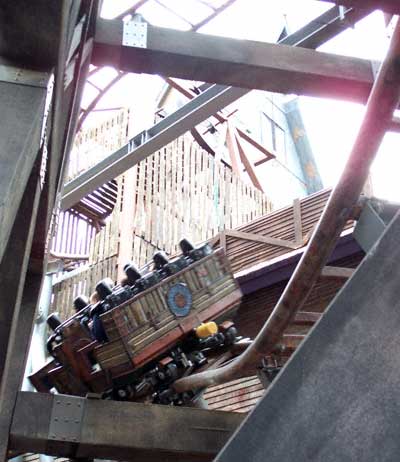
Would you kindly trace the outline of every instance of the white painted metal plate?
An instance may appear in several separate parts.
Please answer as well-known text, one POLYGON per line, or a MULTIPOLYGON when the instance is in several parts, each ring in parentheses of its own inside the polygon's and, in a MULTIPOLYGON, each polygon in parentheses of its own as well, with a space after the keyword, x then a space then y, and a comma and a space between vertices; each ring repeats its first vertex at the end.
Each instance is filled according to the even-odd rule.
POLYGON ((147 46, 147 23, 134 20, 129 21, 124 21, 123 30, 123 36, 122 45, 124 46, 146 48, 147 46))

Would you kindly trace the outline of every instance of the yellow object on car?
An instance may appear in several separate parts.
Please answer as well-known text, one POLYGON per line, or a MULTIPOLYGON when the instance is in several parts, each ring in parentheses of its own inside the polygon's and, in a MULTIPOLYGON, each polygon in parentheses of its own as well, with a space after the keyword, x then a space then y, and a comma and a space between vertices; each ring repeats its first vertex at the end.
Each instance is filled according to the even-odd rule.
POLYGON ((218 332, 218 327, 216 323, 214 322, 206 322, 208 323, 203 323, 198 326, 195 330, 196 334, 198 338, 205 338, 215 334, 218 332))

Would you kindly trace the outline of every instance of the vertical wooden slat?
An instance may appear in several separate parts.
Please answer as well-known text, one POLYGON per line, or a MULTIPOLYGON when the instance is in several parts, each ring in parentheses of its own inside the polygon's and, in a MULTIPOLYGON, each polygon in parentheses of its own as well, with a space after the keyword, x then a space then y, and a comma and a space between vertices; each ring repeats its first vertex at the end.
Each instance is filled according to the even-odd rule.
POLYGON ((183 213, 182 218, 183 222, 182 229, 182 237, 188 237, 189 228, 190 212, 190 196, 189 192, 190 188, 190 180, 189 176, 190 166, 190 149, 184 138, 182 138, 183 145, 182 146, 183 172, 182 170, 182 201, 183 213))
POLYGON ((183 181, 182 183, 183 175, 183 161, 184 151, 183 138, 177 139, 177 166, 176 189, 176 195, 177 217, 177 239, 175 242, 175 254, 177 251, 177 244, 180 239, 182 239, 184 233, 183 228, 183 219, 184 211, 183 192, 182 193, 183 186, 183 181))
POLYGON ((294 224, 295 238, 295 242, 299 245, 301 244, 303 239, 302 230, 302 223, 300 201, 297 197, 293 202, 293 214, 294 224))
POLYGON ((201 156, 199 147, 196 144, 195 168, 195 183, 196 187, 195 194, 195 221, 196 225, 195 230, 195 242, 201 241, 201 225, 200 221, 201 195, 200 191, 201 189, 201 178, 202 174, 201 167, 201 156))
POLYGON ((169 252, 170 238, 170 223, 171 219, 170 214, 170 193, 171 175, 170 168, 171 166, 170 161, 170 157, 171 151, 170 146, 166 146, 165 156, 166 154, 164 168, 165 166, 165 180, 164 203, 164 221, 163 225, 164 229, 164 249, 167 253, 169 252))
POLYGON ((194 142, 190 147, 190 179, 189 177, 190 185, 190 228, 189 232, 190 236, 190 239, 194 240, 194 231, 196 215, 195 206, 195 197, 196 193, 195 186, 196 177, 195 179, 196 171, 195 172, 196 153, 195 155, 196 149, 194 142))
POLYGON ((144 204, 144 236, 146 240, 151 240, 151 197, 152 179, 151 156, 144 161, 145 167, 145 181, 144 198, 143 196, 144 204))
MULTIPOLYGON (((135 193, 137 173, 137 169, 136 166, 124 173, 124 191, 121 205, 122 209, 122 212, 118 220, 114 219, 110 224, 110 232, 112 230, 109 240, 114 242, 115 237, 114 234, 118 233, 120 237, 116 239, 119 241, 117 277, 119 279, 124 278, 123 265, 132 258, 133 234, 135 211, 135 193), (111 226, 113 221, 119 222, 119 230, 111 226)), ((113 252, 109 252, 107 256, 111 256, 113 252)), ((112 247, 108 250, 113 250, 112 247)))
POLYGON ((160 212, 159 223, 159 247, 161 247, 165 241, 165 223, 166 219, 165 206, 165 181, 166 183, 165 174, 165 167, 166 147, 160 151, 160 165, 159 170, 160 176, 159 185, 160 183, 159 198, 159 204, 160 204, 159 208, 160 212))
POLYGON ((230 169, 225 169, 224 175, 225 181, 221 178, 221 186, 224 190, 224 206, 223 225, 220 229, 233 228, 233 216, 231 204, 231 194, 233 183, 232 173, 230 169))
POLYGON ((159 242, 158 235, 158 225, 157 221, 158 217, 158 203, 157 203, 159 195, 159 170, 160 152, 158 151, 152 156, 153 168, 153 179, 151 199, 151 240, 157 247, 159 242))
POLYGON ((138 199, 138 224, 139 222, 137 233, 141 236, 145 236, 145 212, 146 214, 145 205, 145 191, 146 169, 146 161, 142 161, 140 164, 139 188, 138 199))
POLYGON ((172 143, 170 155, 171 173, 170 211, 170 222, 171 226, 170 243, 169 253, 171 254, 175 253, 175 247, 177 240, 177 159, 179 155, 179 150, 177 140, 172 143))

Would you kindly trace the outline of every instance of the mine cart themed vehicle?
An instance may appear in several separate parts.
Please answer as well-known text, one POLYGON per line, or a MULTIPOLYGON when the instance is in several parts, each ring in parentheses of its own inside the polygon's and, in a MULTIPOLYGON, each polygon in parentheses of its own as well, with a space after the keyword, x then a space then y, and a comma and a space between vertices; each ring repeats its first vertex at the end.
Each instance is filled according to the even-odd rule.
POLYGON ((60 321, 56 312, 49 316, 48 323, 53 332, 48 339, 47 348, 53 359, 41 369, 28 378, 39 392, 55 392, 83 396, 93 392, 106 398, 135 401, 146 401, 164 404, 184 404, 196 399, 196 391, 178 395, 171 386, 175 380, 207 366, 210 357, 215 357, 228 349, 239 340, 236 329, 230 319, 241 301, 241 293, 233 277, 226 257, 222 249, 213 250, 207 243, 196 248, 184 238, 179 244, 184 255, 169 261, 161 251, 153 255, 154 269, 141 274, 132 263, 124 267, 126 278, 114 287, 112 281, 106 279, 99 282, 90 300, 82 296, 74 301, 76 313, 64 322, 60 321))

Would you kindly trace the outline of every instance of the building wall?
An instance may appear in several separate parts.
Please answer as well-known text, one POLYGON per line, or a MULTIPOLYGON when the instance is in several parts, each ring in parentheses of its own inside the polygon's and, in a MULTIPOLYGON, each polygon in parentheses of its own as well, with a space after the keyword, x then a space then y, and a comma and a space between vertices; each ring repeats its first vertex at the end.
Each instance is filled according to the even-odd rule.
POLYGON ((275 209, 289 204, 295 198, 302 198, 310 192, 308 183, 309 179, 305 176, 292 132, 289 126, 286 111, 284 107, 285 96, 261 91, 253 91, 240 100, 238 115, 240 122, 260 144, 273 153, 277 157, 257 167, 257 171, 263 182, 264 191, 273 203, 275 209))
POLYGON ((111 153, 115 151, 127 141, 131 124, 131 116, 129 108, 123 108, 113 111, 107 111, 96 113, 96 117, 92 117, 87 120, 80 131, 76 135, 70 157, 65 182, 69 181, 81 173, 94 165, 111 153))

